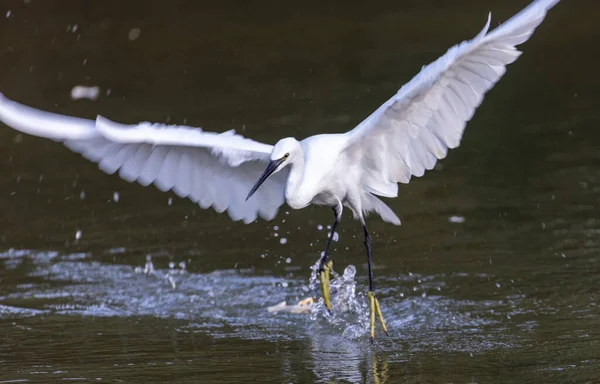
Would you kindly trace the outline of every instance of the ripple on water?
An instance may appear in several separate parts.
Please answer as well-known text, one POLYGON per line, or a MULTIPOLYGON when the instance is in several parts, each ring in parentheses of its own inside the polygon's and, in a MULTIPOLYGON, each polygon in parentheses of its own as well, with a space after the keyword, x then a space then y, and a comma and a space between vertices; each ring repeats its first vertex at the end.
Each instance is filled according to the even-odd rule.
MULTIPOLYGON (((149 258, 144 268, 96 262, 90 254, 60 254, 56 252, 45 252, 9 250, 0 254, 0 258, 9 268, 18 260, 26 260, 34 266, 28 274, 31 283, 21 281, 19 285, 3 288, 0 298, 0 317, 19 316, 32 316, 48 313, 77 316, 104 317, 149 316, 182 320, 185 324, 178 327, 179 331, 189 333, 209 333, 214 337, 236 336, 241 338, 274 340, 311 338, 315 335, 362 342, 367 333, 368 319, 364 285, 357 283, 355 266, 348 266, 343 274, 334 278, 331 283, 333 314, 328 314, 319 300, 309 315, 283 313, 273 314, 267 312, 266 307, 284 301, 292 303, 311 295, 318 296, 319 292, 313 281, 295 278, 264 275, 257 271, 221 270, 203 274, 187 272, 184 264, 172 263, 171 268, 157 269, 149 258)), ((380 278, 377 282, 382 288, 379 296, 391 333, 392 341, 380 337, 381 348, 398 349, 402 344, 414 349, 430 349, 452 351, 479 351, 500 347, 512 347, 520 342, 514 331, 506 333, 503 318, 519 316, 522 295, 508 295, 496 299, 466 300, 449 293, 448 288, 465 278, 464 274, 422 276, 415 273, 392 278, 380 278)), ((536 327, 535 321, 528 320, 514 327, 525 334, 536 327)), ((471 279, 489 280, 490 276, 470 276, 471 279)))

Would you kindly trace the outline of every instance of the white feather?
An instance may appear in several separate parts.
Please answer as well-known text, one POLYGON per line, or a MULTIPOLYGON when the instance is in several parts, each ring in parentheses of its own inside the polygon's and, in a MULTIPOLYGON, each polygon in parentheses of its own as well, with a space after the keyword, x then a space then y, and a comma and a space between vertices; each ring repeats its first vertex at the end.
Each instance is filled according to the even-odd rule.
POLYGON ((143 123, 132 125, 117 124, 101 117, 91 120, 66 116, 38 110, 12 101, 0 94, 0 120, 22 132, 63 142, 70 149, 99 164, 100 169, 110 174, 118 171, 121 178, 131 182, 136 181, 145 186, 153 183, 162 191, 173 190, 178 196, 188 197, 205 208, 212 206, 219 212, 226 210, 234 220, 254 221, 258 215, 266 219, 272 219, 284 201, 284 185, 287 172, 279 172, 266 181, 256 193, 256 198, 262 205, 245 201, 246 195, 260 176, 269 160, 272 146, 244 138, 231 131, 221 134, 203 131, 199 128, 143 123))
MULTIPOLYGON (((348 134, 347 151, 356 156, 369 157, 372 161, 363 163, 371 180, 376 174, 379 182, 384 184, 407 183, 412 175, 421 177, 426 169, 431 169, 437 160, 445 157, 448 149, 459 145, 466 124, 482 101, 485 94, 505 73, 505 66, 515 61, 521 55, 515 46, 526 41, 544 18, 548 10, 560 0, 537 0, 506 22, 489 33, 491 14, 481 32, 472 40, 463 42, 451 48, 439 59, 423 68, 421 72, 399 90, 396 94, 348 134)), ((379 190, 381 186, 372 185, 370 189, 379 190)))

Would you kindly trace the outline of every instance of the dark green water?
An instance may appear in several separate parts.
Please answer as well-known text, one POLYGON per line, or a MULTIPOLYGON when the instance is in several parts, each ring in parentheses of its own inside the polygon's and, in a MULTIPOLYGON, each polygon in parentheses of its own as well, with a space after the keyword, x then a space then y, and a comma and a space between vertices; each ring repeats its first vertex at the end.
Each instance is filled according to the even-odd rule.
MULTIPOLYGON (((487 97, 467 129, 461 145, 436 169, 400 188, 400 197, 388 202, 404 221, 400 228, 373 219, 376 288, 392 334, 390 340, 380 333, 373 347, 361 323, 367 310, 335 316, 267 313, 265 307, 319 293, 309 288, 311 268, 325 242, 331 212, 320 207, 294 211, 284 207, 275 221, 240 224, 185 200, 109 176, 58 143, 21 135, 0 125, 0 382, 82 382, 442 383, 600 383, 600 106, 598 65, 600 2, 565 0, 552 11, 531 40, 522 47, 525 53, 487 97), (147 275, 142 272, 149 254, 156 271, 147 275), (452 223, 452 216, 464 217, 464 223, 452 223)), ((242 2, 201 3, 121 1, 13 1, 0 4, 0 89, 7 97, 45 110, 92 118, 98 113, 123 123, 145 120, 190 124, 217 131, 235 128, 245 135, 271 143, 284 136, 304 137, 319 132, 343 132, 361 121, 422 67, 456 43, 479 32, 490 9, 497 24, 522 8, 528 1, 399 1, 382 3, 242 2), (97 101, 70 100, 71 87, 79 84, 100 86, 101 94, 97 101), (133 42, 127 35, 136 27, 142 32, 133 42)), ((359 225, 347 216, 341 225, 333 257, 340 273, 349 264, 357 267, 356 305, 365 305, 366 262, 359 225)))

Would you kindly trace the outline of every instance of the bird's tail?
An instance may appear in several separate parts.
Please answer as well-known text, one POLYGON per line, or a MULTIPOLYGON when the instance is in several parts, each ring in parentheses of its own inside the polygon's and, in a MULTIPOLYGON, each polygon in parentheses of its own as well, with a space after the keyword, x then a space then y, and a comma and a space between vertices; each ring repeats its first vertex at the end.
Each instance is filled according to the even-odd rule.
POLYGON ((367 199, 369 204, 368 211, 374 211, 381 216, 384 221, 395 225, 401 225, 401 221, 397 215, 393 212, 391 208, 378 198, 372 194, 368 193, 368 197, 367 199))

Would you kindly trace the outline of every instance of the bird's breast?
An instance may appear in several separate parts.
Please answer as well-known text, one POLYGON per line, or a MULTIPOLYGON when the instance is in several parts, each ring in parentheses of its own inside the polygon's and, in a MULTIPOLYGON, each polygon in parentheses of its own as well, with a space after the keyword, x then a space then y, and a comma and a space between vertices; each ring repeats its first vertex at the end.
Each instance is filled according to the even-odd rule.
POLYGON ((315 201, 316 197, 319 195, 305 185, 293 190, 290 189, 286 190, 286 201, 289 206, 294 209, 300 209, 305 207, 311 204, 321 204, 315 201))
POLYGON ((304 208, 310 204, 312 202, 308 201, 295 199, 287 199, 286 201, 289 206, 293 209, 300 209, 304 208))

